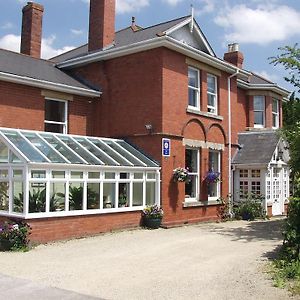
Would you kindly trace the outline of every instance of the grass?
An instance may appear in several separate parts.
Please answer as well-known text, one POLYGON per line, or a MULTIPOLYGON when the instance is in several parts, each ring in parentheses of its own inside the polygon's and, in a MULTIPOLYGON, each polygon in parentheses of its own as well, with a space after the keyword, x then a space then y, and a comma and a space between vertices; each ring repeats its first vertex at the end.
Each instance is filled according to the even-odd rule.
POLYGON ((288 261, 284 259, 275 259, 270 265, 269 273, 271 274, 273 281, 275 287, 288 289, 289 291, 293 295, 300 295, 300 260, 288 261))

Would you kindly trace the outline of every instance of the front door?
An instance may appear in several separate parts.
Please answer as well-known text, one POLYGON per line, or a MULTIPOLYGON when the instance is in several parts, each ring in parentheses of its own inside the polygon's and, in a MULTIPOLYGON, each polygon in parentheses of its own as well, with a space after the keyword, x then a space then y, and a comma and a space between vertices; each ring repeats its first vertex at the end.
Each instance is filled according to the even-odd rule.
POLYGON ((282 169, 280 168, 273 168, 273 181, 272 179, 273 184, 272 203, 272 215, 274 216, 283 214, 283 197, 282 178, 282 169))

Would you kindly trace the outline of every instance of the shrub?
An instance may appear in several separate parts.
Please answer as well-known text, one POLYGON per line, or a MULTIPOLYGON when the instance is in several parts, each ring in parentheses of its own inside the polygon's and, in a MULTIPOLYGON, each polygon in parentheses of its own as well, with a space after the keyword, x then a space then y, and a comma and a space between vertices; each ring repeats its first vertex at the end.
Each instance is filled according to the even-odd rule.
POLYGON ((264 210, 262 206, 262 195, 252 194, 248 194, 250 195, 246 195, 245 200, 243 200, 234 206, 233 210, 234 214, 237 219, 250 220, 254 220, 257 218, 265 218, 266 215, 264 210))
POLYGON ((283 252, 284 250, 286 256, 291 260, 295 259, 300 260, 300 198, 291 198, 289 204, 288 209, 288 213, 284 228, 284 232, 283 233, 284 237, 283 252))
POLYGON ((30 228, 28 224, 20 221, 20 222, 11 221, 7 221, 1 224, 0 225, 0 250, 5 250, 3 251, 12 250, 27 250, 28 248, 28 236, 30 233, 30 228))

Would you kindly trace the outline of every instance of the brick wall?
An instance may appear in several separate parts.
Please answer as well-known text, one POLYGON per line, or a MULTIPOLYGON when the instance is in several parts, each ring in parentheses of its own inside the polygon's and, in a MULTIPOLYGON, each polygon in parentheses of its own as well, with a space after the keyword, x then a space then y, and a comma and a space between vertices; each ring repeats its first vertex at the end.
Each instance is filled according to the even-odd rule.
MULTIPOLYGON (((0 127, 5 127, 44 131, 44 117, 45 103, 44 96, 41 95, 41 90, 37 88, 11 83, 0 81, 0 127)), ((86 135, 87 134, 92 135, 93 131, 93 118, 95 104, 94 100, 90 103, 88 102, 88 98, 78 96, 74 96, 73 100, 68 102, 69 120, 68 119, 69 133, 86 135)))

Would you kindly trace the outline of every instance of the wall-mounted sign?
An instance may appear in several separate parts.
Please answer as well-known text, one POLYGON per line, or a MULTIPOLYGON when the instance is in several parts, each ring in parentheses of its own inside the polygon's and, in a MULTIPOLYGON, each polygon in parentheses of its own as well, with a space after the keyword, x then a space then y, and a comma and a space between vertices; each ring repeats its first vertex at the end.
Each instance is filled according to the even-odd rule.
POLYGON ((171 143, 170 139, 163 138, 162 141, 162 155, 165 156, 170 156, 171 148, 171 143))

